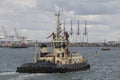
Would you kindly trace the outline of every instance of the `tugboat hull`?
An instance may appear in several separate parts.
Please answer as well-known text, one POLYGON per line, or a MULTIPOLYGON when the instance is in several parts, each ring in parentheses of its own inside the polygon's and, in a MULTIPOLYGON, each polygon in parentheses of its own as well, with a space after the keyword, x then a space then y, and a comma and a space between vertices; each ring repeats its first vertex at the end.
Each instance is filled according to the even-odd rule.
POLYGON ((52 63, 34 63, 36 64, 32 63, 27 63, 21 66, 22 67, 17 67, 17 71, 15 72, 24 73, 63 73, 77 71, 82 70, 86 70, 90 68, 90 65, 86 63, 81 63, 73 64, 69 64, 59 65, 52 63))

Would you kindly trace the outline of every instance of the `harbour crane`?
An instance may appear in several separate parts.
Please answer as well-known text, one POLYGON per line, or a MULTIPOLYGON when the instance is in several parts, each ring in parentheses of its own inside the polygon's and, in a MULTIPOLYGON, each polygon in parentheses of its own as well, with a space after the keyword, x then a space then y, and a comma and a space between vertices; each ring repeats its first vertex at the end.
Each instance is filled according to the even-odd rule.
POLYGON ((8 35, 6 30, 5 29, 4 25, 2 25, 3 32, 4 34, 4 38, 6 41, 10 41, 13 42, 14 38, 14 36, 12 35, 10 36, 8 35))
POLYGON ((20 42, 18 41, 22 42, 26 40, 26 38, 29 38, 27 37, 26 37, 22 36, 24 37, 19 36, 19 35, 16 28, 14 28, 16 39, 17 37, 17 42, 20 42))
POLYGON ((2 24, 3 34, 4 32, 4 37, 6 40, 8 36, 6 30, 5 32, 5 28, 2 24))
POLYGON ((14 28, 16 39, 17 37, 17 42, 19 40, 19 36, 16 28, 14 28))

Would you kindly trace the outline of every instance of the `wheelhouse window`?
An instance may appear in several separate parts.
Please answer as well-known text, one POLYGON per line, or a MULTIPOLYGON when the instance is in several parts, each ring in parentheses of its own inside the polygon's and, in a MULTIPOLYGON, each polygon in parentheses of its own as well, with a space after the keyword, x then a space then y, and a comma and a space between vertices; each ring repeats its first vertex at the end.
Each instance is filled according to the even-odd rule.
POLYGON ((62 46, 61 47, 61 42, 54 42, 55 48, 61 48, 62 46))

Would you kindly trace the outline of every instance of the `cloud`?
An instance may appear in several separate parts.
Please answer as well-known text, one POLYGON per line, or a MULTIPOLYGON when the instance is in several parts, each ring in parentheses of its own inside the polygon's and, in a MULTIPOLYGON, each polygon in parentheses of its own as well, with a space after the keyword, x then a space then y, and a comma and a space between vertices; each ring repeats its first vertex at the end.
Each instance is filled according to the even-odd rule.
POLYGON ((112 29, 111 28, 110 26, 102 25, 87 25, 89 31, 92 32, 108 32, 112 29))
POLYGON ((113 0, 115 1, 109 0, 99 0, 101 1, 97 0, 75 0, 77 1, 72 0, 71 1, 67 1, 62 4, 64 9, 68 11, 73 10, 75 11, 75 14, 82 15, 90 15, 105 14, 113 14, 120 13, 119 8, 119 3, 120 1, 118 0, 113 0))
POLYGON ((13 12, 14 11, 10 10, 4 8, 0 8, 0 14, 9 13, 13 12))
POLYGON ((37 2, 37 0, 5 0, 5 2, 4 3, 17 6, 27 7, 32 8, 36 6, 37 2))
MULTIPOLYGON (((73 28, 76 32, 77 30, 77 22, 79 19, 80 23, 81 32, 83 32, 84 28, 84 21, 86 20, 89 33, 89 36, 91 36, 90 40, 92 41, 92 39, 100 39, 109 38, 109 40, 113 40, 111 36, 109 35, 111 35, 117 31, 118 33, 120 29, 119 25, 120 25, 119 21, 120 21, 119 16, 120 18, 120 1, 118 0, 0 0, 0 23, 1 25, 5 25, 6 27, 7 32, 11 34, 13 34, 9 32, 14 32, 14 30, 12 30, 16 27, 18 29, 21 36, 29 36, 30 33, 31 37, 31 38, 35 40, 36 39, 41 40, 41 38, 43 38, 42 41, 48 41, 50 40, 46 40, 46 36, 48 36, 51 32, 56 31, 56 19, 54 15, 58 10, 60 7, 62 15, 61 18, 62 22, 61 20, 62 24, 65 19, 66 23, 66 27, 67 31, 70 31, 70 22, 72 19, 73 23, 73 28), (105 35, 104 36, 105 33, 109 33, 105 35), (38 34, 40 35, 35 35, 38 34)), ((1 33, 0 33, 1 36, 3 34, 1 33)), ((63 24, 61 27, 63 28, 63 24)), ((0 30, 1 32, 3 31, 1 30, 0 30)))
POLYGON ((0 14, 2 15, 10 14, 13 15, 17 15, 21 13, 24 13, 28 11, 29 13, 29 10, 35 8, 37 5, 37 0, 3 0, 1 1, 0 2, 0 14), (3 14, 1 14, 1 13, 2 13, 3 14))

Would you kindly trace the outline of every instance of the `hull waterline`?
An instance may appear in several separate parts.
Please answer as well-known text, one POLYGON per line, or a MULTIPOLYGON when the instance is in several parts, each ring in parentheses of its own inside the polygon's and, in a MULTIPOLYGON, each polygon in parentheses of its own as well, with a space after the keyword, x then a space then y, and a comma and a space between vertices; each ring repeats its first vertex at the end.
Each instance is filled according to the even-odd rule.
POLYGON ((90 68, 90 64, 86 63, 71 64, 60 65, 52 64, 46 63, 48 64, 44 63, 40 63, 36 64, 37 63, 33 64, 35 63, 29 63, 25 65, 20 67, 17 67, 17 71, 15 72, 24 73, 62 73, 71 72, 84 70, 88 70, 90 68))

